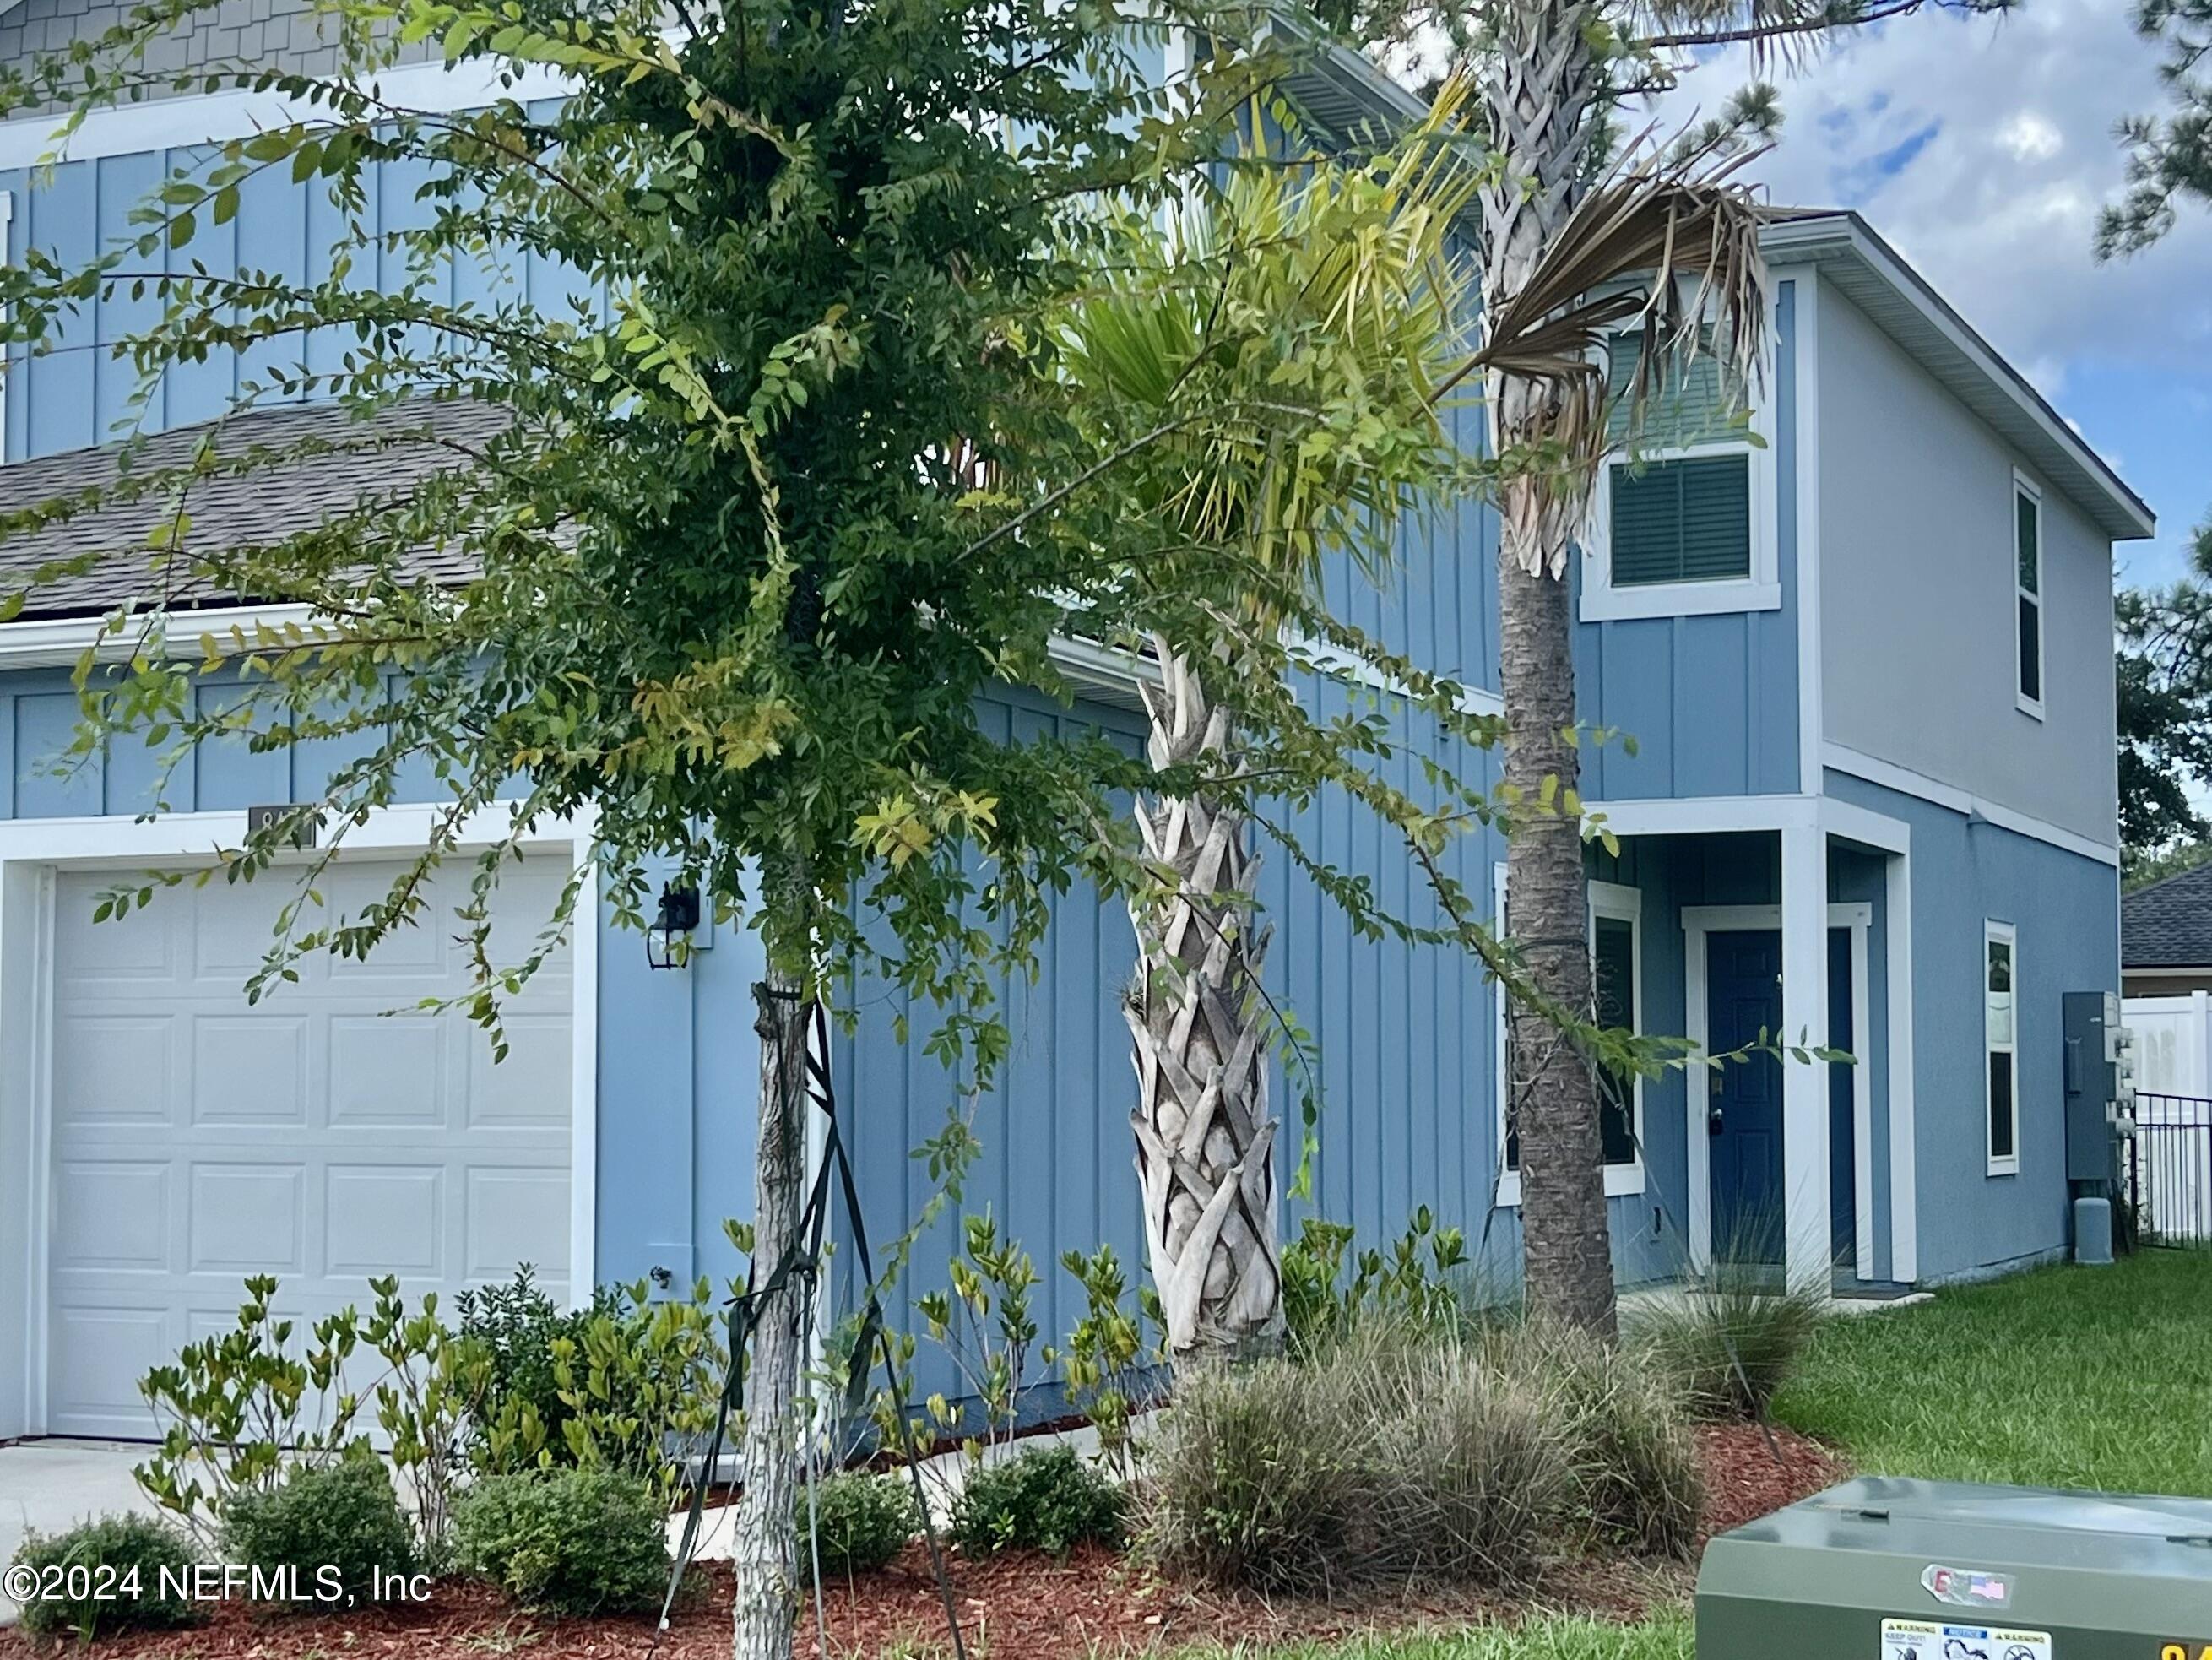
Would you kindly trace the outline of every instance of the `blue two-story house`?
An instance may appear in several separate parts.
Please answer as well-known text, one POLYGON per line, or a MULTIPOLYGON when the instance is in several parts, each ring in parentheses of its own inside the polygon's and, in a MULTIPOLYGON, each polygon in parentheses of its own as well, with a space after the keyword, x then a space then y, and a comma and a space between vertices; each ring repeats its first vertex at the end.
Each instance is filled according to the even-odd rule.
MULTIPOLYGON (((1792 1274, 1883 1288, 1996 1273, 2066 1248, 2060 994, 2118 988, 2111 544, 2152 532, 2150 512, 2014 369, 1856 216, 1779 216, 1768 232, 1773 355, 1749 429, 1692 408, 1667 447, 1608 466, 1577 563, 1578 684, 1587 719, 1638 739, 1589 756, 1586 793, 1620 839, 1619 856, 1593 855, 1589 934, 1601 991, 1617 1018, 1723 1051, 1769 1031, 1850 1051, 1859 1063, 1690 1068, 1638 1085, 1606 1134, 1615 1256, 1625 1282, 1658 1279, 1779 1218, 1792 1274)), ((552 1288, 732 1271, 721 1221, 750 1210, 755 1064, 746 994, 759 959, 743 929, 705 930, 683 968, 656 973, 635 933, 587 926, 513 1008, 504 1065, 471 1027, 401 1011, 457 988, 466 964, 434 927, 394 938, 367 964, 313 962, 299 983, 249 1009, 240 993, 281 896, 267 883, 175 890, 123 923, 93 924, 92 897, 120 873, 201 863, 243 834, 248 809, 313 794, 313 753, 210 745, 168 781, 168 812, 149 818, 153 758, 118 751, 58 772, 76 714, 68 672, 144 567, 125 560, 41 594, 0 633, 0 1436, 148 1434, 135 1379, 180 1344, 230 1322, 241 1274, 273 1271, 300 1310, 356 1298, 372 1273, 446 1292, 533 1264, 552 1288)), ((871 995, 836 1068, 875 1236, 902 1226, 928 1189, 908 1149, 966 1110, 985 1150, 966 1194, 1047 1266, 1040 1323, 1064 1331, 1077 1309, 1049 1267, 1064 1249, 1107 1243, 1140 1260, 1127 1038, 1117 1002, 1133 952, 1117 909, 1063 903, 1039 981, 1007 988, 1015 1053, 988 1098, 969 1104, 871 995)), ((1316 1039, 1322 1108, 1315 1209, 1376 1236, 1425 1203, 1510 1274, 1518 1186, 1504 1130, 1499 994, 1464 956, 1362 940, 1280 857, 1264 867, 1277 993, 1316 1039)), ((44 174, 50 119, 0 123, 0 203, 8 254, 88 258, 191 146, 249 132, 274 98, 234 93, 95 114, 44 174)), ((1416 526, 1388 583, 1338 575, 1342 611, 1416 660, 1495 690, 1498 649, 1495 520, 1471 505, 1416 526)), ((97 475, 132 380, 102 349, 149 315, 121 296, 90 307, 59 350, 6 364, 0 501, 31 502, 97 475)), ((336 223, 313 187, 260 179, 192 250, 203 260, 308 274, 336 223)), ((1071 708, 1011 688, 985 714, 1012 740, 1067 721, 1138 733, 1136 664, 1070 643, 1066 665, 1086 696, 1071 708)), ((1320 858, 1373 877, 1387 903, 1417 907, 1420 885, 1391 840, 1342 800, 1321 800, 1297 824, 1320 858)), ((307 467, 198 506, 195 534, 247 536, 374 483, 307 467)), ((176 52, 246 51, 316 70, 322 47, 284 0, 209 13, 176 52)), ((367 897, 422 834, 436 788, 353 836, 329 904, 367 897)), ((183 441, 230 410, 244 370, 220 358, 171 374, 144 419, 183 441)), ((1334 58, 1293 89, 1322 125, 1402 112, 1406 95, 1356 60, 1334 58)), ((550 825, 498 902, 517 931, 535 927, 591 836, 580 823, 550 825)), ((101 26, 102 7, 21 0, 0 15, 0 53, 19 57, 101 26)), ((467 107, 483 81, 424 63, 386 78, 415 107, 467 107)), ((1504 907, 1502 843, 1486 836, 1455 848, 1456 874, 1504 907)), ((372 210, 399 225, 422 180, 390 168, 372 210)), ((942 1281, 947 1230, 916 1253, 917 1286, 942 1281)), ((221 594, 205 597, 210 627, 266 613, 221 594)), ((324 419, 305 407, 253 414, 256 423, 324 419)), ((1453 415, 1474 447, 1481 412, 1453 415)))

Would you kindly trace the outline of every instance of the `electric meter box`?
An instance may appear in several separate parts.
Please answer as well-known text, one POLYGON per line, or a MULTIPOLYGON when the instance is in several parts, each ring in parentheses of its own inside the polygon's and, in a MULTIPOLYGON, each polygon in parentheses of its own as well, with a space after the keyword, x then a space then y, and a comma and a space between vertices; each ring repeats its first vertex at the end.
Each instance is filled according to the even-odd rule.
POLYGON ((1702 1562, 1696 1594, 1697 1660, 2212 1660, 2212 1502, 1862 1477, 1711 1540, 1702 1562))

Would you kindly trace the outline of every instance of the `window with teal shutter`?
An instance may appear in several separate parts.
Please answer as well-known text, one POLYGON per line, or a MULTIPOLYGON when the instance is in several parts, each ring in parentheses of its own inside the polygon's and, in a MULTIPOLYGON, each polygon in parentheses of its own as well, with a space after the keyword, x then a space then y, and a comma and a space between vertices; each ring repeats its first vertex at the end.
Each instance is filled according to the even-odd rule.
POLYGON ((1750 458, 1746 453, 1693 457, 1636 466, 1624 461, 1608 467, 1612 582, 1617 587, 1747 578, 1751 570, 1750 458))
POLYGON ((1608 463, 1604 484, 1610 530, 1610 582, 1616 587, 1747 579, 1752 572, 1751 458, 1740 400, 1724 381, 1717 360, 1709 352, 1669 368, 1668 381, 1649 396, 1632 435, 1630 387, 1640 347, 1639 334, 1616 334, 1609 343, 1612 405, 1608 435, 1618 458, 1608 463), (1636 465, 1635 454, 1683 451, 1694 453, 1636 465))

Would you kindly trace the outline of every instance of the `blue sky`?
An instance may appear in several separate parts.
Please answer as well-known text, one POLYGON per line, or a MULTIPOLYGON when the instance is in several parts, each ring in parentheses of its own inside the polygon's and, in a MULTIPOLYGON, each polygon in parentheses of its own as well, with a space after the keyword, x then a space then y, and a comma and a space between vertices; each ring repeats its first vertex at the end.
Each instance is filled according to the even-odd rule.
MULTIPOLYGON (((2185 209, 2182 227, 2161 246, 2126 263, 2098 265, 2090 247, 2096 210, 2123 183, 2124 160, 2111 133, 2120 116, 2160 107, 2156 52, 2135 35, 2120 0, 2027 0, 2007 18, 1908 17, 1849 40, 1781 80, 1786 122, 1780 144, 1754 165, 1774 201, 1858 210, 2111 460, 2160 515, 2159 540, 2117 550, 2119 578, 2132 584, 2168 580, 2181 571, 2190 529, 2212 514, 2212 209, 2185 209)), ((1654 112, 1669 128, 1717 105, 1750 75, 1747 58, 1734 50, 1698 64, 1654 112)))

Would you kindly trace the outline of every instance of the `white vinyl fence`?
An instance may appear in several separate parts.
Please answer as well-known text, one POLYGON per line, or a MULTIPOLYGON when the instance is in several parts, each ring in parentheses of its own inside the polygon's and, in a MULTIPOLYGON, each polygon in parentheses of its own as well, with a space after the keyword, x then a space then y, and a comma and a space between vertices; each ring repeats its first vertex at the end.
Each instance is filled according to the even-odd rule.
POLYGON ((2145 1229, 2163 1241, 2212 1240, 2212 995, 2202 991, 2186 995, 2126 999, 2123 1022, 2135 1035, 2137 1132, 2134 1188, 2145 1229))

